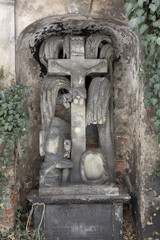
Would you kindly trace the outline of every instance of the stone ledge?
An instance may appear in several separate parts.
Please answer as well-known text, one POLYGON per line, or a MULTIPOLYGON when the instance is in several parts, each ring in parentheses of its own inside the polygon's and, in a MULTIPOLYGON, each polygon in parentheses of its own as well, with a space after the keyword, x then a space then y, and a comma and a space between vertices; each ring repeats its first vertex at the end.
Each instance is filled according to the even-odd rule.
POLYGON ((61 204, 70 203, 78 203, 76 204, 83 203, 107 203, 114 202, 116 203, 121 202, 125 202, 129 201, 131 197, 127 194, 126 193, 112 194, 106 194, 108 195, 102 194, 91 194, 91 193, 87 195, 87 194, 76 195, 74 194, 55 195, 45 196, 39 196, 38 190, 32 190, 28 195, 28 200, 32 203, 41 203, 43 202, 45 204, 56 204, 63 203, 61 204))

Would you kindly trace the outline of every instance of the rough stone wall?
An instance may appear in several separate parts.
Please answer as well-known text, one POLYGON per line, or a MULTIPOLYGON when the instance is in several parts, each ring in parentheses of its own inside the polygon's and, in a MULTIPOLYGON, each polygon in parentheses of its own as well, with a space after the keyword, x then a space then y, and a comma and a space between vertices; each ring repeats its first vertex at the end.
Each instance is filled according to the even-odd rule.
MULTIPOLYGON (((152 112, 149 107, 146 112, 143 102, 144 96, 143 91, 140 91, 139 98, 139 104, 137 109, 139 118, 138 123, 137 123, 139 127, 135 129, 136 137, 135 142, 136 140, 140 148, 137 148, 138 152, 138 155, 136 163, 136 170, 137 180, 134 184, 137 190, 135 195, 133 195, 133 200, 134 210, 137 221, 137 225, 142 226, 138 228, 140 239, 149 240, 156 239, 156 240, 160 239, 160 231, 159 226, 160 220, 160 178, 154 172, 154 168, 159 169, 159 165, 158 152, 159 151, 157 142, 154 140, 155 134, 151 120, 152 112)), ((144 86, 143 81, 140 85, 142 90, 144 86)))
MULTIPOLYGON (((0 39, 0 68, 3 67, 4 71, 4 78, 0 80, 0 83, 4 86, 8 86, 16 79, 15 70, 15 25, 14 0, 1 0, 0 3, 0 32, 1 30, 0 39)), ((0 215, 0 230, 4 231, 8 231, 10 229, 14 226, 14 213, 16 208, 17 200, 17 191, 14 184, 15 182, 15 172, 14 155, 13 157, 13 163, 9 168, 7 173, 8 173, 10 177, 10 181, 9 183, 5 188, 5 196, 6 196, 8 200, 4 202, 1 206, 4 210, 2 215, 0 215)))
MULTIPOLYGON (((153 141, 154 132, 143 103, 143 82, 138 79, 138 73, 140 64, 139 43, 138 37, 128 27, 122 0, 85 0, 81 1, 75 0, 54 0, 54 4, 52 0, 16 0, 15 16, 16 40, 17 38, 16 49, 16 65, 17 79, 23 82, 32 84, 30 91, 30 100, 26 106, 26 110, 30 118, 30 129, 28 134, 27 153, 25 157, 19 162, 17 171, 18 175, 18 180, 21 187, 21 195, 24 198, 28 190, 34 187, 38 184, 39 171, 41 163, 38 148, 38 135, 40 127, 40 121, 39 92, 42 79, 40 76, 41 72, 40 66, 33 56, 37 57, 35 49, 39 47, 41 40, 58 31, 64 32, 74 32, 73 29, 77 30, 84 29, 85 33, 87 25, 91 31, 91 25, 93 25, 93 31, 99 31, 112 35, 116 55, 119 60, 114 65, 114 103, 115 107, 114 116, 116 182, 130 193, 132 197, 133 212, 137 221, 139 232, 139 239, 158 239, 159 229, 157 228, 159 215, 159 181, 153 172, 153 167, 158 167, 157 162, 157 153, 158 149, 157 144, 153 141), (52 26, 56 30, 51 33, 52 26), (64 23, 55 25, 55 22, 64 23)), ((1 56, 0 66, 3 65, 6 70, 5 77, 5 82, 8 83, 15 77, 14 65, 14 48, 15 46, 13 38, 14 20, 13 1, 0 0, 0 15, 3 19, 3 34, 1 34, 0 39, 5 45, 7 41, 9 47, 0 46, 1 56), (6 18, 11 27, 10 31, 6 31, 6 18)), ((7 219, 3 218, 1 226, 6 224, 7 219)), ((10 191, 10 185, 7 190, 10 191)), ((13 209, 12 205, 8 205, 13 209)), ((10 197, 10 203, 12 202, 10 197)))

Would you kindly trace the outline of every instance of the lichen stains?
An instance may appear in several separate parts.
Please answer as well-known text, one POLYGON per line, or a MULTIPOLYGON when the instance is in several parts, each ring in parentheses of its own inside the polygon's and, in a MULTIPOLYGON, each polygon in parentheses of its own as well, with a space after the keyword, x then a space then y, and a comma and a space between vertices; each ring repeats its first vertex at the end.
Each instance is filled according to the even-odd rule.
POLYGON ((118 1, 116 0, 112 1, 108 0, 104 0, 98 1, 100 0, 94 0, 92 6, 91 13, 98 14, 102 16, 114 18, 118 19, 122 21, 125 21, 125 15, 124 6, 124 2, 122 0, 118 1))

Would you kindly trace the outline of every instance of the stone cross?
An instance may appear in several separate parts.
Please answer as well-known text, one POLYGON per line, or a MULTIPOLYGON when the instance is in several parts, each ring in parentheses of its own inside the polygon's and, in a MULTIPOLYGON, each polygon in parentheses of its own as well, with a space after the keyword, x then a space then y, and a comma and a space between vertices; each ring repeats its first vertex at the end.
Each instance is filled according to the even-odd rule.
MULTIPOLYGON (((81 89, 80 91, 85 89, 85 78, 88 74, 97 73, 107 73, 108 69, 107 60, 105 59, 85 59, 84 37, 78 36, 70 36, 70 59, 48 59, 48 74, 51 75, 61 75, 59 76, 66 75, 71 76, 71 84, 72 92, 76 94, 76 89, 81 89)), ((73 163, 73 167, 71 171, 71 182, 76 184, 77 183, 82 183, 80 172, 80 163, 81 155, 85 152, 86 148, 86 131, 85 100, 85 96, 83 97, 77 92, 77 96, 73 96, 73 101, 71 104, 71 134, 72 148, 71 159, 73 163)))

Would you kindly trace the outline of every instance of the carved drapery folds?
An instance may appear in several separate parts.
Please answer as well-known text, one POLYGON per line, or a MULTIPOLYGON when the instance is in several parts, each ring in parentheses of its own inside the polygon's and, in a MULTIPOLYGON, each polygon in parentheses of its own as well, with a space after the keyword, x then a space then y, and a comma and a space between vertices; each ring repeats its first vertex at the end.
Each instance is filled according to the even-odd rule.
POLYGON ((108 36, 95 34, 88 37, 80 36, 70 36, 72 35, 50 37, 42 43, 39 54, 41 63, 46 66, 48 73, 41 86, 41 113, 42 125, 40 135, 40 154, 45 157, 41 168, 40 177, 40 188, 49 188, 70 183, 75 183, 102 184, 106 182, 112 182, 114 173, 114 163, 112 133, 112 116, 113 112, 112 101, 112 72, 113 50, 112 41, 108 36), (86 127, 93 124, 97 128, 99 143, 99 147, 92 149, 86 148, 86 127), (61 117, 61 111, 65 111, 64 118, 61 117))

